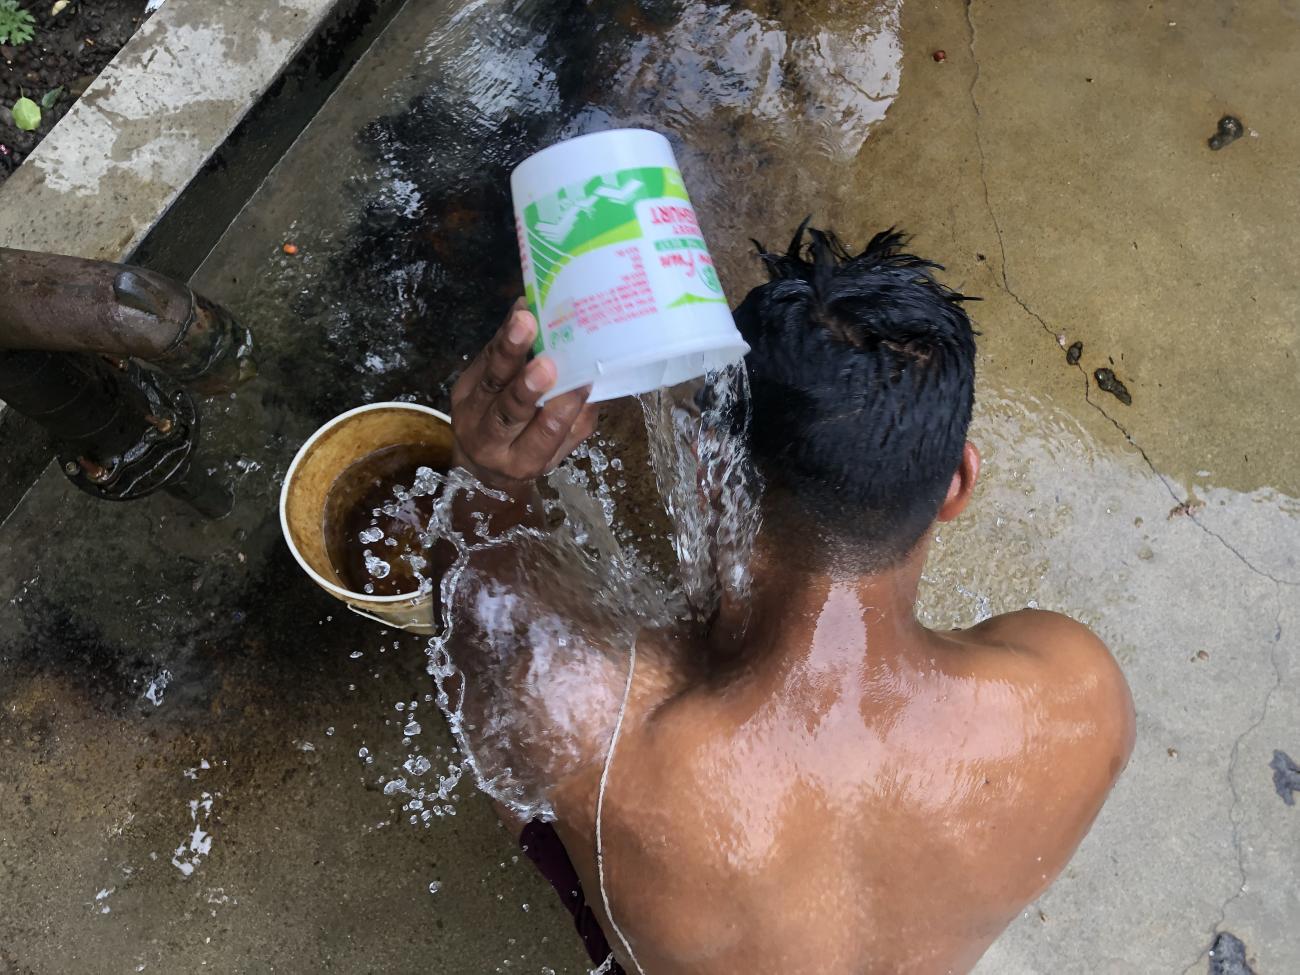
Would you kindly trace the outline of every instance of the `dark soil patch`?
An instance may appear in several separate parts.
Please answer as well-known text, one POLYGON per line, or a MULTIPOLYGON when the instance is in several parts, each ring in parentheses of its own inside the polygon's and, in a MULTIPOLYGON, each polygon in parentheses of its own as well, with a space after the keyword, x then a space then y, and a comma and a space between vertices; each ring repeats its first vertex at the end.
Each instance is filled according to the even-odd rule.
POLYGON ((144 20, 147 0, 76 0, 55 16, 50 15, 55 0, 26 0, 21 4, 36 21, 35 37, 24 45, 0 45, 0 184, 14 171, 84 92, 144 20), (10 110, 16 100, 24 95, 39 102, 46 93, 62 86, 64 94, 51 109, 44 109, 41 124, 35 132, 25 132, 15 127, 10 110))

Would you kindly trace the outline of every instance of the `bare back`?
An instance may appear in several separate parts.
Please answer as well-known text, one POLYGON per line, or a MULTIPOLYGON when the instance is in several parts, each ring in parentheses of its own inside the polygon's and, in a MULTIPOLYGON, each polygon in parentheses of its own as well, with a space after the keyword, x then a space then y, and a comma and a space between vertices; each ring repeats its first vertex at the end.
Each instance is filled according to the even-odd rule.
MULTIPOLYGON (((644 699, 617 747, 603 819, 607 888, 616 920, 646 975, 701 973, 958 973, 968 971, 996 936, 1063 868, 1095 817, 1133 747, 1133 717, 1127 688, 1108 651, 1086 628, 1054 614, 1029 611, 996 618, 968 631, 939 635, 915 627, 913 640, 888 641, 853 596, 831 589, 815 619, 799 613, 775 626, 779 653, 724 688, 689 690, 659 704, 644 699)), ((563 837, 592 896, 599 890, 593 840, 594 774, 569 787, 556 805, 563 837)))
MULTIPOLYGON (((1015 914, 1059 873, 1094 819, 1133 747, 1134 719, 1128 688, 1108 650, 1085 628, 1055 614, 1026 611, 999 617, 963 633, 932 634, 913 615, 928 533, 915 531, 921 508, 942 497, 929 519, 951 522, 970 500, 979 471, 979 451, 963 439, 973 396, 974 336, 957 295, 935 282, 928 262, 900 252, 901 236, 888 231, 851 259, 820 232, 804 261, 801 227, 787 255, 763 255, 778 270, 785 298, 741 306, 760 341, 750 360, 754 430, 762 430, 771 478, 751 565, 754 593, 694 647, 667 613, 646 612, 602 583, 593 560, 575 577, 514 546, 483 546, 459 571, 456 602, 477 625, 456 625, 462 688, 498 721, 472 724, 487 749, 508 744, 500 774, 524 770, 523 793, 541 786, 592 904, 610 904, 602 919, 627 968, 649 975, 952 973, 967 971, 1015 914), (854 471, 892 481, 891 522, 864 517, 883 484, 837 493, 854 471), (840 515, 800 503, 809 478, 839 498, 840 515), (614 720, 623 673, 632 675, 630 706, 614 720), (802 476, 772 493, 797 454, 802 476), (890 294, 867 315, 862 296, 890 294), (598 867, 595 837, 603 828, 604 872, 598 867), (609 751, 611 727, 624 729, 616 751, 609 751), (789 396, 789 389, 837 396, 789 396)), ((452 521, 474 536, 544 523, 534 484, 594 430, 597 415, 580 388, 537 403, 558 377, 546 355, 527 361, 538 323, 518 304, 493 340, 458 379, 453 390, 454 462, 491 490, 453 505, 452 521)))

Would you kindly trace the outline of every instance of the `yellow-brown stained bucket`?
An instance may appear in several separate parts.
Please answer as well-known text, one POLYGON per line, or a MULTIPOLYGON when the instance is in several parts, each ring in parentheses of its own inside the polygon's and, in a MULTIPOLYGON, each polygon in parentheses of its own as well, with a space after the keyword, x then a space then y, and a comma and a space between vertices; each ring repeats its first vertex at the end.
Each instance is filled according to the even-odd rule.
POLYGON ((418 633, 434 633, 436 588, 431 592, 375 597, 347 589, 328 555, 324 526, 325 502, 337 478, 352 464, 382 448, 407 444, 427 444, 440 472, 450 469, 452 454, 452 433, 449 416, 427 407, 409 403, 391 402, 367 405, 347 412, 326 423, 306 441, 291 463, 281 492, 280 513, 284 537, 297 562, 319 586, 349 606, 354 612, 390 626, 418 633))

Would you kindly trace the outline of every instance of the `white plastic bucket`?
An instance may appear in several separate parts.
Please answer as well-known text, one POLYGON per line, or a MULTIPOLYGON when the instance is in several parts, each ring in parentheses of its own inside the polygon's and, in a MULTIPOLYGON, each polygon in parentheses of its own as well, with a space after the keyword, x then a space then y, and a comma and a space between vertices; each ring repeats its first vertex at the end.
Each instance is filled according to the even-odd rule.
POLYGON ((346 604, 353 612, 386 625, 418 633, 434 633, 436 591, 378 597, 348 589, 329 557, 324 522, 326 501, 337 478, 354 463, 382 448, 413 443, 428 445, 436 470, 446 471, 451 465, 453 439, 449 416, 425 406, 397 401, 362 406, 335 417, 314 433, 300 449, 287 470, 280 498, 280 517, 284 539, 297 562, 318 586, 346 604))
POLYGON ((511 184, 527 299, 540 325, 535 351, 552 357, 559 377, 548 397, 591 384, 591 402, 645 392, 691 379, 740 360, 748 349, 733 320, 669 142, 660 134, 645 130, 627 129, 590 134, 554 145, 528 158, 513 171, 511 184))

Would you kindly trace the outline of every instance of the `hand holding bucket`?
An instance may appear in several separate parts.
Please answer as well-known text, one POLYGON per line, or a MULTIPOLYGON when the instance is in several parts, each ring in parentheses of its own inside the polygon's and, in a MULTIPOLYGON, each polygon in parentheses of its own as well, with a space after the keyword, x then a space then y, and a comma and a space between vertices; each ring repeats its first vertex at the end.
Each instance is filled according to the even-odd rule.
POLYGON ((554 359, 558 381, 543 400, 590 384, 590 403, 678 384, 739 361, 749 349, 736 328, 671 148, 664 136, 646 130, 624 129, 587 135, 549 147, 524 161, 512 174, 511 183, 527 300, 540 325, 535 350, 554 359))

